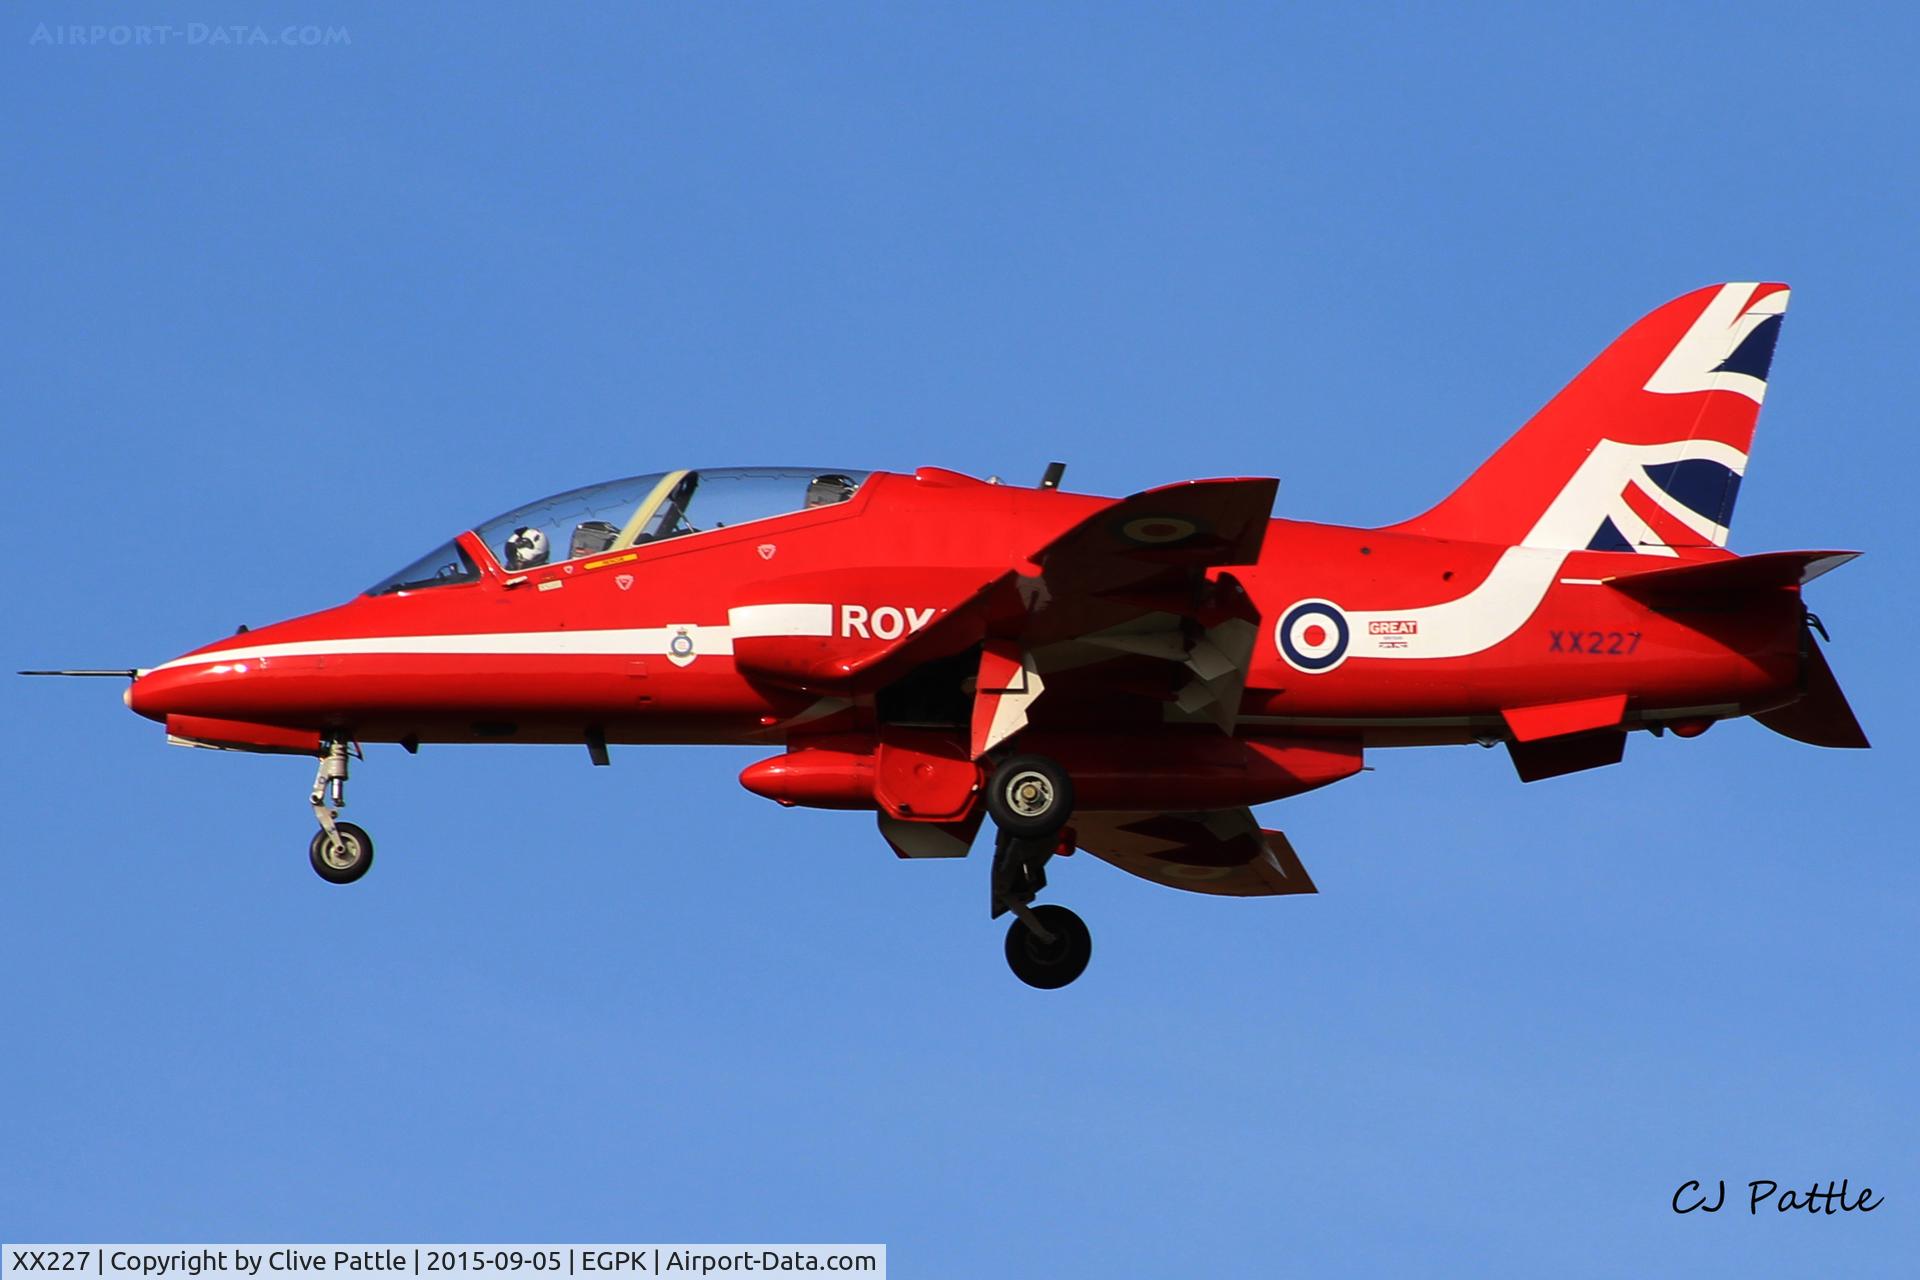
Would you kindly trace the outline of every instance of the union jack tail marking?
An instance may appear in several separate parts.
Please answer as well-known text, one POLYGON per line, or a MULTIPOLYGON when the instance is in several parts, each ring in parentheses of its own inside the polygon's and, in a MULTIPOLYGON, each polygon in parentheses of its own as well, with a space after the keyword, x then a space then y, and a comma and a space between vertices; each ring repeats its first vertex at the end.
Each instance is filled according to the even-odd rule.
POLYGON ((1673 557, 1682 548, 1725 545, 1789 292, 1784 284, 1735 283, 1704 288, 1661 307, 1624 333, 1448 498, 1395 530, 1428 536, 1568 550, 1612 550, 1673 557))

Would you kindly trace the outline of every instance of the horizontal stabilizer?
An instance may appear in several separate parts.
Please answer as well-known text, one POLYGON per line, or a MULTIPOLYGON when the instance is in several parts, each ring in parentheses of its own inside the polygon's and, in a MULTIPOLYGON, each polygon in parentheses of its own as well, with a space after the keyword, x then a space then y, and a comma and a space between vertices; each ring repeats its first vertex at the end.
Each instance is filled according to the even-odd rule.
POLYGON ((1757 714, 1753 718, 1769 729, 1794 740, 1821 747, 1860 749, 1868 748, 1870 744, 1821 650, 1810 634, 1804 637, 1807 648, 1803 667, 1805 691, 1800 699, 1783 707, 1757 714))
POLYGON ((1655 569, 1607 579, 1608 586, 1653 605, 1717 598, 1801 586, 1857 557, 1860 552, 1828 550, 1773 552, 1710 562, 1655 569))

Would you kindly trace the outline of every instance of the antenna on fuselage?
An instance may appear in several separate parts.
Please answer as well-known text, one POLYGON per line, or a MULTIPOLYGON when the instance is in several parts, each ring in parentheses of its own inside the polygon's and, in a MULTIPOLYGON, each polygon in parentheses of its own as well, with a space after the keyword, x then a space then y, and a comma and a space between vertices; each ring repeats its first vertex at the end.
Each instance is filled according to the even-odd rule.
POLYGON ((1048 463, 1039 485, 1040 489, 1051 490, 1057 490, 1065 473, 1066 463, 1059 461, 1048 463))

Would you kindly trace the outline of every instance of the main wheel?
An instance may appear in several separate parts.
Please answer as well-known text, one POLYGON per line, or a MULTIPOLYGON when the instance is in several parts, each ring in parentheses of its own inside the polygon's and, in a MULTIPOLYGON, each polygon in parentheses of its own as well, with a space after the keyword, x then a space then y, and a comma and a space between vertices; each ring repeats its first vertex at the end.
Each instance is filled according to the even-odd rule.
POLYGON ((1032 908, 1033 914, 1055 940, 1045 943, 1029 929, 1025 921, 1015 918, 1008 931, 1005 946, 1006 957, 1013 972, 1022 982, 1039 989, 1057 989, 1072 983, 1086 968, 1091 956, 1091 933, 1077 914, 1063 906, 1048 904, 1032 908))
POLYGON ((359 880, 370 869, 373 858, 373 843, 366 831, 353 823, 335 822, 340 844, 335 845, 324 830, 317 831, 310 845, 310 864, 320 877, 334 884, 346 884, 359 880))
POLYGON ((990 776, 986 796, 988 812, 1002 831, 1017 838, 1043 838, 1054 835, 1066 824, 1074 808, 1072 779, 1058 763, 1041 755, 1015 755, 1001 762, 990 776))

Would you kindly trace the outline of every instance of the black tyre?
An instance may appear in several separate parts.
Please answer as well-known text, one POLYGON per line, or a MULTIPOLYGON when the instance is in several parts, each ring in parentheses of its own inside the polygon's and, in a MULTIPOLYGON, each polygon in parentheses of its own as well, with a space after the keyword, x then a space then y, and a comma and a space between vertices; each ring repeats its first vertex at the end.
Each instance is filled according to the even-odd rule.
POLYGON ((1007 960, 1016 977, 1029 986, 1046 990, 1062 988, 1077 979, 1088 965, 1091 954, 1091 933, 1077 914, 1062 906, 1049 904, 1032 908, 1033 915, 1054 938, 1053 942, 1044 942, 1030 930, 1024 921, 1016 918, 1008 930, 1005 947, 1007 960))
POLYGON ((353 883, 365 875, 372 865, 374 848, 370 836, 359 826, 346 822, 335 822, 340 844, 335 848, 324 830, 317 831, 310 845, 310 862, 314 870, 321 878, 335 884, 353 883))
POLYGON ((999 763, 990 777, 987 790, 987 810, 1001 831, 1018 838, 1045 838, 1064 828, 1074 809, 1072 781, 1064 769, 1048 757, 1037 755, 1015 755, 999 763))

